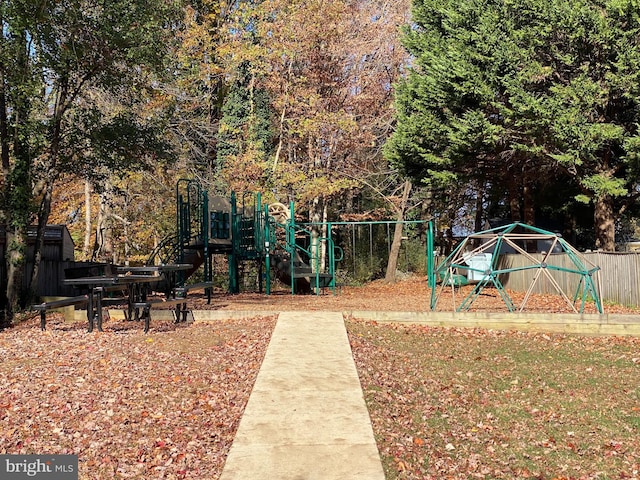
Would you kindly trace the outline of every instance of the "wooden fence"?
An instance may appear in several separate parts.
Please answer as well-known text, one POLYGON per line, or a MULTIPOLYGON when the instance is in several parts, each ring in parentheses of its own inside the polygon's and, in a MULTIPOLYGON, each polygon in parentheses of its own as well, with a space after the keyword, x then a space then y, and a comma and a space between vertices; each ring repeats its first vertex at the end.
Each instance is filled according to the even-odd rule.
MULTIPOLYGON (((640 306, 640 252, 592 252, 580 254, 589 269, 590 264, 601 267, 599 271, 593 277, 597 288, 601 293, 603 301, 629 306, 640 306)), ((539 279, 534 283, 533 293, 543 293, 558 294, 557 290, 548 276, 541 273, 539 269, 526 269, 503 274, 500 278, 505 287, 517 291, 527 291, 531 286, 537 274, 539 279)), ((579 285, 580 275, 561 272, 549 269, 548 273, 569 297, 573 297, 579 285)), ((532 262, 521 255, 507 254, 500 257, 498 269, 528 267, 532 262)), ((550 265, 570 269, 576 269, 569 257, 564 253, 550 255, 548 261, 550 265)), ((534 258, 541 259, 542 254, 531 254, 534 258)))

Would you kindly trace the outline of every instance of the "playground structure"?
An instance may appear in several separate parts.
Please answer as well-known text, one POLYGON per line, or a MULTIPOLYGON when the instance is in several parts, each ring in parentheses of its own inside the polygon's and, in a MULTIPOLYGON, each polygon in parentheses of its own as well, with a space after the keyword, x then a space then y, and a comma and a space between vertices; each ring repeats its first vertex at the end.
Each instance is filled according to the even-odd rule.
MULTIPOLYGON (((225 255, 229 278, 228 289, 230 293, 240 293, 241 270, 248 262, 256 269, 260 292, 271 293, 271 271, 284 283, 290 283, 292 294, 316 292, 326 288, 336 291, 336 265, 343 257, 343 250, 335 244, 332 235, 333 228, 330 222, 318 224, 296 224, 293 201, 289 207, 279 203, 263 204, 259 193, 231 194, 229 198, 217 196, 211 198, 198 181, 183 179, 176 182, 176 232, 165 238, 152 253, 144 266, 118 266, 103 264, 77 267, 65 269, 65 277, 61 283, 81 290, 83 294, 31 305, 33 309, 40 312, 41 328, 45 329, 47 312, 53 308, 86 306, 89 331, 93 330, 94 323, 101 331, 104 306, 126 305, 125 318, 145 321, 145 333, 149 328, 152 308, 175 307, 173 311, 175 322, 186 321, 189 314, 187 307, 187 294, 190 290, 204 289, 209 304, 214 283, 214 255, 225 255), (161 298, 148 298, 150 292, 159 293, 161 298), (202 268, 201 276, 195 274, 202 268)), ((337 222, 343 224, 350 224, 359 222, 337 222)))
MULTIPOLYGON (((247 263, 255 270, 260 292, 271 294, 272 271, 281 282, 290 285, 291 294, 318 292, 328 287, 334 294, 338 285, 336 278, 336 264, 344 258, 343 249, 337 245, 332 232, 340 226, 385 223, 389 222, 356 222, 296 223, 293 201, 287 206, 281 203, 263 204, 260 193, 231 194, 230 198, 210 196, 196 180, 181 180, 176 185, 177 233, 165 239, 149 258, 147 265, 173 263, 194 265, 192 269, 182 273, 181 284, 203 265, 204 283, 211 284, 213 279, 213 255, 226 255, 228 270, 228 289, 230 293, 240 293, 240 279, 247 263)), ((558 234, 520 223, 516 223, 472 234, 465 238, 439 266, 434 265, 434 227, 432 222, 417 221, 404 223, 426 223, 426 266, 431 293, 430 308, 434 311, 444 288, 452 287, 455 311, 468 311, 487 286, 495 288, 509 311, 523 311, 537 284, 547 281, 575 313, 583 313, 587 301, 594 301, 599 312, 603 313, 600 291, 596 284, 596 274, 600 267, 590 263, 558 234), (511 275, 526 270, 536 271, 521 304, 516 306, 504 286, 504 280, 511 275), (504 259, 506 253, 517 253, 526 260, 526 265, 511 267, 504 259), (474 288, 458 305, 455 301, 457 287, 474 283, 474 288), (575 277, 575 282, 558 281, 562 277, 575 277), (572 293, 567 290, 567 284, 574 286, 572 293), (540 257, 530 252, 543 252, 540 257)))
POLYGON ((526 224, 514 223, 509 225, 472 234, 465 238, 437 268, 430 269, 429 280, 432 287, 430 305, 432 310, 436 309, 437 303, 444 288, 451 287, 455 311, 467 311, 487 286, 494 286, 510 312, 518 310, 523 311, 537 283, 546 280, 577 314, 576 301, 580 302, 579 313, 583 313, 587 300, 594 301, 599 313, 603 314, 602 301, 600 295, 601 288, 597 288, 595 277, 599 267, 590 263, 558 234, 550 232, 526 224), (535 270, 534 276, 520 306, 516 307, 504 287, 504 277, 522 270, 535 270), (578 280, 571 300, 557 279, 559 275, 572 276, 578 280), (523 266, 511 267, 503 261, 504 253, 518 253, 529 262, 523 266), (473 290, 456 305, 455 292, 458 287, 475 282, 473 290), (530 250, 541 251, 541 257, 531 255, 530 250), (435 287, 439 280, 440 288, 435 287))
MULTIPOLYGON (((217 196, 211 198, 198 181, 182 179, 176 183, 176 232, 165 238, 151 254, 144 268, 166 269, 174 265, 184 266, 169 279, 164 275, 149 285, 150 290, 175 296, 176 288, 185 294, 189 289, 204 288, 209 301, 214 283, 214 256, 225 256, 224 266, 228 269, 228 292, 239 293, 247 264, 261 293, 271 294, 272 273, 282 282, 290 285, 291 294, 318 292, 328 288, 335 294, 338 286, 336 264, 344 259, 344 252, 351 250, 354 267, 357 238, 356 231, 369 230, 368 254, 373 268, 380 269, 378 252, 374 255, 373 229, 377 227, 390 248, 390 230, 395 221, 296 223, 293 201, 289 206, 279 203, 263 204, 260 193, 231 194, 229 198, 217 196)), ((557 234, 524 224, 517 223, 469 235, 436 267, 433 222, 404 220, 403 224, 422 224, 412 232, 422 235, 416 245, 421 251, 421 256, 431 290, 430 307, 434 312, 445 288, 451 287, 454 312, 468 311, 487 286, 495 289, 510 312, 523 311, 536 286, 552 287, 575 313, 584 313, 587 301, 593 301, 599 313, 603 314, 599 269, 557 234), (505 287, 510 279, 519 281, 524 280, 527 290, 520 305, 515 305, 505 287), (473 289, 459 302, 459 287, 473 283, 473 289), (508 254, 515 254, 527 263, 521 264, 508 254)), ((87 298, 78 296, 77 301, 88 302, 87 298)), ((70 277, 61 282, 67 284, 74 280, 70 277)), ((81 273, 87 275, 84 265, 81 273)))
POLYGON ((217 196, 211 198, 197 180, 178 180, 176 187, 176 233, 165 238, 152 253, 147 261, 147 265, 176 263, 193 265, 192 269, 182 273, 181 284, 203 266, 203 282, 210 283, 213 279, 213 255, 227 255, 229 293, 239 293, 241 274, 246 264, 250 263, 255 267, 260 291, 271 294, 271 268, 282 282, 290 284, 292 293, 306 293, 328 287, 335 293, 336 285, 336 264, 342 257, 341 249, 335 245, 331 237, 321 237, 316 228, 296 224, 293 203, 288 207, 280 203, 263 204, 260 193, 245 193, 239 196, 234 193, 228 198, 217 196))

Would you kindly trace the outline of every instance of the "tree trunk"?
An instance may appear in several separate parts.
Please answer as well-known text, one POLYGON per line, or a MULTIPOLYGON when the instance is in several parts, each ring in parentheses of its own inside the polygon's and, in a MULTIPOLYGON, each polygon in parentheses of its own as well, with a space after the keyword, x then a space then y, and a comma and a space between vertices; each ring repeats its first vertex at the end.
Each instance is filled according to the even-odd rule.
POLYGON ((96 237, 93 256, 94 260, 111 263, 115 263, 113 244, 113 234, 111 212, 111 189, 108 185, 104 193, 100 195, 100 207, 97 220, 96 231, 96 237))
POLYGON ((27 304, 33 303, 37 297, 38 293, 39 280, 39 268, 42 256, 42 251, 44 243, 46 228, 51 210, 52 195, 53 189, 53 180, 50 174, 44 189, 44 194, 39 208, 37 230, 34 249, 33 268, 28 286, 27 304))
MULTIPOLYGON (((478 185, 476 200, 474 222, 474 231, 479 232, 483 230, 484 210, 484 197, 485 183, 481 181, 477 183, 478 185)), ((472 246, 474 249, 480 247, 481 241, 480 239, 476 239, 472 242, 472 246)))
MULTIPOLYGON (((10 168, 9 157, 9 143, 10 143, 8 127, 7 109, 4 74, 2 64, 0 64, 0 156, 2 167, 2 181, 5 182, 8 177, 10 168)), ((4 222, 5 219, 0 219, 4 222)))
POLYGON ((321 242, 320 260, 320 264, 321 272, 326 272, 327 266, 327 251, 329 246, 327 243, 327 239, 329 234, 327 220, 328 222, 328 208, 327 201, 324 201, 322 208, 322 221, 321 234, 323 239, 325 240, 321 242))
MULTIPOLYGON (((0 321, 0 328, 10 326, 24 299, 22 293, 25 263, 25 257, 27 250, 27 228, 30 222, 31 188, 31 157, 28 140, 30 136, 28 120, 31 109, 30 99, 26 91, 18 91, 15 95, 13 106, 11 110, 13 121, 10 128, 5 122, 4 129, 11 128, 11 132, 2 132, 2 165, 3 169, 2 200, 3 219, 6 225, 5 261, 7 278, 6 282, 6 302, 3 315, 0 321), (13 145, 14 163, 10 164, 8 146, 12 140, 13 145)), ((30 75, 27 35, 24 31, 16 35, 18 45, 16 63, 19 72, 30 75)), ((7 113, 6 97, 3 96, 3 122, 7 121, 7 113)), ((2 95, 7 95, 3 90, 2 95)))
POLYGON ((482 182, 480 182, 478 188, 476 200, 476 206, 474 220, 474 231, 479 232, 483 230, 484 210, 484 198, 485 184, 482 182))
POLYGON ((512 222, 521 222, 522 218, 520 206, 521 206, 521 197, 520 190, 515 183, 511 183, 509 190, 509 203, 511 218, 512 222))
POLYGON ((535 226, 535 204, 533 196, 533 188, 529 185, 525 184, 523 191, 523 222, 528 225, 535 226))
MULTIPOLYGON (((533 196, 533 190, 525 176, 525 184, 523 188, 523 222, 528 225, 535 226, 535 208, 533 196)), ((537 248, 537 242, 534 240, 530 240, 526 242, 526 252, 536 252, 537 248)))
MULTIPOLYGON (((313 273, 317 273, 320 259, 320 248, 319 244, 320 232, 317 225, 321 221, 323 200, 322 196, 319 194, 312 199, 309 214, 310 223, 317 224, 311 226, 310 251, 311 252, 310 265, 313 273)), ((315 153, 314 146, 314 138, 310 135, 307 140, 307 152, 310 162, 313 166, 314 174, 314 178, 317 174, 317 172, 321 170, 322 162, 320 155, 315 153)))
POLYGON ((615 251, 615 220, 613 202, 613 198, 609 195, 604 194, 594 198, 594 220, 596 243, 596 249, 604 251, 615 251))
POLYGON ((7 196, 6 213, 7 220, 5 252, 7 264, 7 304, 5 312, 5 321, 10 324, 13 320, 13 315, 20 309, 23 290, 24 269, 26 264, 27 240, 27 231, 30 217, 31 171, 28 147, 22 137, 26 129, 23 122, 25 112, 16 112, 16 132, 14 143, 15 162, 5 185, 5 191, 7 196))
POLYGON ((319 243, 320 233, 317 224, 321 222, 322 200, 320 196, 317 196, 312 200, 309 214, 310 222, 316 225, 312 225, 310 230, 311 230, 310 248, 311 256, 310 261, 312 270, 315 274, 318 268, 320 257, 320 248, 319 243))
POLYGON ((124 253, 124 257, 125 265, 128 266, 130 265, 130 259, 129 236, 129 232, 128 230, 129 222, 125 221, 123 224, 123 231, 124 253))
POLYGON ((398 261, 402 239, 404 216, 412 186, 411 182, 407 180, 404 184, 403 196, 400 204, 397 209, 397 222, 395 225, 393 241, 390 250, 385 277, 385 281, 391 283, 396 282, 396 274, 398 261))
MULTIPOLYGON (((9 138, 6 95, 5 88, 5 80, 4 65, 0 62, 0 158, 2 169, 2 175, 0 178, 0 188, 3 195, 7 193, 6 184, 10 172, 9 153, 9 138)), ((0 305, 4 311, 4 314, 0 314, 0 330, 10 325, 10 320, 6 311, 8 303, 6 295, 7 291, 7 278, 2 278, 0 284, 0 305)), ((4 201, 0 208, 0 223, 7 225, 6 211, 4 201)), ((8 264, 6 254, 0 261, 3 262, 5 275, 8 275, 8 264)), ((8 243, 5 240, 5 248, 8 243)))
POLYGON ((344 201, 344 213, 348 214, 353 213, 354 209, 354 203, 355 189, 351 188, 345 192, 344 201))
POLYGON ((7 286, 6 292, 7 296, 7 304, 5 308, 5 312, 4 319, 6 323, 5 326, 11 325, 14 315, 20 308, 20 300, 24 275, 25 261, 24 255, 26 251, 26 228, 21 226, 11 229, 7 229, 6 234, 6 238, 7 286))
POLYGON ((38 221, 36 238, 34 247, 33 268, 31 276, 29 280, 26 300, 29 304, 34 301, 38 292, 38 285, 39 269, 42 253, 46 228, 51 210, 53 186, 56 179, 55 170, 60 148, 60 144, 62 132, 62 119, 65 111, 67 98, 68 88, 66 78, 61 78, 55 105, 53 121, 50 131, 50 146, 48 171, 44 180, 43 196, 40 205, 37 218, 38 221))
POLYGON ((91 223, 92 219, 91 210, 91 187, 90 183, 87 178, 84 183, 85 207, 85 227, 84 238, 83 253, 84 259, 89 258, 89 254, 91 237, 91 223))
MULTIPOLYGON (((434 216, 433 215, 433 193, 433 192, 430 186, 424 187, 424 197, 421 204, 420 215, 420 220, 432 221, 434 216)), ((428 232, 428 226, 425 224, 419 224, 420 239, 422 244, 426 245, 428 232)))

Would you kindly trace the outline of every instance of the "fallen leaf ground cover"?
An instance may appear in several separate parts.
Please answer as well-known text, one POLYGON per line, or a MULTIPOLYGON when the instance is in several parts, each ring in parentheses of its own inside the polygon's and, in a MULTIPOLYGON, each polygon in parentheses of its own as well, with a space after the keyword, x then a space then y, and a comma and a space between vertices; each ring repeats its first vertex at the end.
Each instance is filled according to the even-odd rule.
MULTIPOLYGON (((256 293, 244 293, 240 295, 233 295, 219 291, 213 295, 211 303, 207 304, 203 296, 191 300, 194 309, 244 310, 253 311, 280 311, 303 310, 349 311, 364 310, 422 312, 430 311, 431 290, 428 285, 426 276, 415 275, 395 283, 388 283, 380 279, 362 286, 345 286, 337 290, 335 295, 330 289, 325 289, 321 295, 291 295, 290 288, 283 286, 273 289, 271 295, 256 293)), ((523 312, 572 313, 572 309, 560 295, 547 295, 535 294, 528 298, 523 308, 523 312)), ((470 312, 504 312, 509 311, 496 288, 486 287, 471 306, 470 312)), ((445 288, 441 293, 438 287, 439 298, 436 311, 453 311, 453 299, 458 306, 464 298, 471 293, 474 286, 470 285, 455 289, 445 288)), ((605 305, 605 313, 634 314, 640 313, 640 309, 618 305, 605 305)), ((525 293, 507 289, 507 293, 518 310, 524 301, 525 293)), ((585 313, 597 313, 594 302, 588 302, 585 308, 585 313)), ((579 310, 580 306, 577 301, 575 307, 579 310)))
POLYGON ((387 479, 467 479, 471 478, 600 479, 640 478, 640 338, 586 337, 416 326, 401 326, 348 319, 347 324, 349 337, 385 470, 387 479))
POLYGON ((274 316, 244 320, 220 321, 213 324, 179 324, 155 322, 149 335, 143 334, 137 322, 107 322, 104 333, 86 333, 86 324, 67 324, 54 314, 48 323, 46 332, 40 332, 36 318, 0 334, 0 454, 76 454, 79 458, 79 478, 86 480, 141 479, 218 479, 252 388, 275 323, 274 316))
MULTIPOLYGON (((60 314, 48 313, 47 332, 41 332, 36 316, 0 334, 0 454, 70 453, 79 455, 81 480, 142 479, 218 479, 275 324, 275 312, 289 310, 360 311, 428 311, 429 290, 424 277, 413 277, 394 285, 378 281, 362 287, 345 287, 337 294, 294 296, 284 289, 270 296, 252 293, 233 295, 217 293, 209 305, 203 295, 189 295, 192 309, 242 310, 256 313, 254 319, 181 324, 152 320, 150 334, 144 335, 139 322, 105 320, 105 332, 86 333, 86 321, 65 323, 60 314)), ((351 320, 346 322, 388 479, 471 478, 543 478, 547 479, 638 478, 640 423, 640 339, 588 338, 382 325, 351 320)), ((547 296, 533 296, 528 311, 554 312, 561 302, 547 296)), ((492 311, 505 311, 504 303, 489 291, 475 307, 492 311)), ((609 313, 637 314, 638 310, 620 306, 606 306, 609 313)))

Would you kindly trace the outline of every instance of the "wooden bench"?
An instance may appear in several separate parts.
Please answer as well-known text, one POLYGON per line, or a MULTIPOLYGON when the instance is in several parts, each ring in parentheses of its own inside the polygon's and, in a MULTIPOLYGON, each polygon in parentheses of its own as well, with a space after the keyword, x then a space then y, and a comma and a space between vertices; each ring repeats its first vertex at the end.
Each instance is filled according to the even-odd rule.
POLYGON ((60 299, 33 305, 32 304, 32 309, 40 312, 40 325, 43 332, 46 328, 46 312, 49 310, 69 306, 85 306, 89 301, 89 296, 85 294, 79 296, 60 299))

